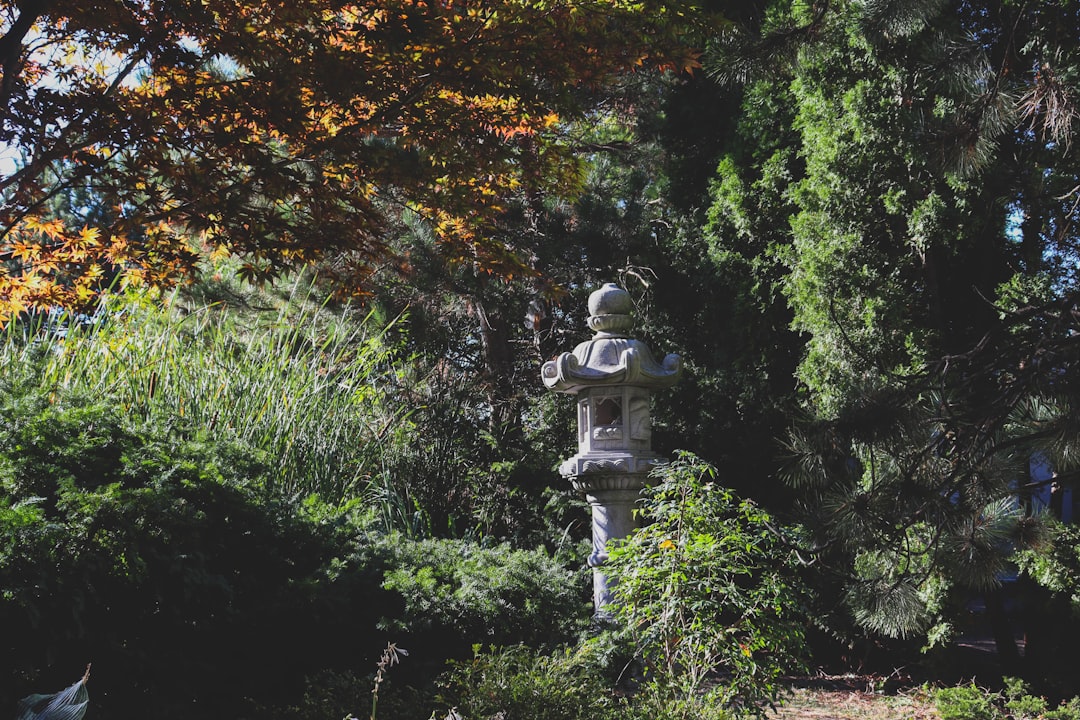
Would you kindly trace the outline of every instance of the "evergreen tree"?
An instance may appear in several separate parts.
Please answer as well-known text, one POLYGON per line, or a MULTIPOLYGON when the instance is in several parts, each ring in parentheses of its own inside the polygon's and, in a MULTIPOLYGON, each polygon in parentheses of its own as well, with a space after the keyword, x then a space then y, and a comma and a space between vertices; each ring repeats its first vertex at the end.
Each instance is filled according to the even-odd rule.
POLYGON ((1075 116, 1078 27, 1076 3, 979 3, 915 0, 908 2, 771 3, 714 45, 713 70, 723 78, 746 81, 736 142, 718 164, 709 229, 710 253, 731 268, 750 267, 764 287, 760 326, 772 323, 766 308, 783 307, 806 344, 798 367, 799 395, 808 419, 790 437, 787 476, 802 493, 806 523, 820 557, 848 580, 847 600, 861 626, 895 636, 930 631, 932 641, 945 637, 949 587, 993 592, 1011 549, 1040 540, 1038 526, 1013 499, 1028 483, 1028 459, 1041 449, 1064 471, 1067 459, 1059 451, 1079 429, 1067 402, 1074 376, 1076 275, 1077 155, 1071 141, 1075 116))

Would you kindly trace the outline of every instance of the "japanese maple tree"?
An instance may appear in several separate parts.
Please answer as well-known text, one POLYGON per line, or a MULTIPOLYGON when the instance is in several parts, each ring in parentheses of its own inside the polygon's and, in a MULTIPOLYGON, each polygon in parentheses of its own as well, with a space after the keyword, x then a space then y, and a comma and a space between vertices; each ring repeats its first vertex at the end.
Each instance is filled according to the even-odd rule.
POLYGON ((577 160, 558 132, 565 121, 587 113, 580 90, 598 87, 615 74, 644 66, 687 69, 696 61, 683 33, 700 19, 692 11, 656 1, 602 0, 386 0, 375 4, 330 0, 15 0, 0 8, 0 142, 20 153, 23 160, 0 176, 0 321, 28 308, 86 305, 117 274, 126 283, 170 284, 188 276, 202 257, 227 253, 244 257, 244 273, 256 278, 332 254, 343 276, 355 284, 390 254, 385 219, 406 209, 426 219, 450 259, 468 258, 489 271, 517 272, 525 268, 513 249, 487 231, 515 193, 570 193, 580 180, 577 160), (64 215, 50 210, 55 199, 77 188, 94 198, 95 214, 72 204, 64 215))

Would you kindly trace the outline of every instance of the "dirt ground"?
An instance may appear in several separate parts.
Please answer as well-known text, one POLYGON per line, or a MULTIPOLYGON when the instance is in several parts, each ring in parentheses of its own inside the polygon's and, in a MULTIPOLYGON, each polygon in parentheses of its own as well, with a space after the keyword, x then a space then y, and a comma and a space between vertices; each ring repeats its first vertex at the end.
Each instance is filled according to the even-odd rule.
MULTIPOLYGON (((861 674, 829 675, 822 672, 810 677, 790 678, 786 684, 790 691, 779 708, 767 715, 768 720, 941 720, 934 704, 922 686, 925 680, 937 685, 950 685, 969 682, 987 686, 999 681, 1002 673, 994 643, 986 627, 974 627, 971 631, 958 639, 951 651, 950 662, 929 677, 913 678, 902 672, 888 677, 861 674)), ((1018 645, 1023 653, 1023 642, 1018 636, 1018 645)))
POLYGON ((880 691, 880 679, 869 676, 820 676, 793 681, 790 695, 786 696, 782 706, 767 715, 768 720, 936 720, 940 717, 926 693, 918 688, 880 691))

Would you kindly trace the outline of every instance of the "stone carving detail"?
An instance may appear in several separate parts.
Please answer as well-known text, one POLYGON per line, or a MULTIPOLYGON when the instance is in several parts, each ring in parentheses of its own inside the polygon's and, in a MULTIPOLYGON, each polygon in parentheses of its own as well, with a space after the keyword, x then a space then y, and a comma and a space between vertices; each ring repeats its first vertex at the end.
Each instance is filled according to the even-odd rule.
POLYGON ((617 491, 630 491, 636 494, 645 484, 645 477, 634 474, 626 473, 622 474, 605 474, 581 475, 570 478, 572 485, 575 490, 589 495, 600 492, 617 491))
POLYGON ((592 460, 583 460, 581 464, 581 472, 585 473, 596 472, 627 472, 631 470, 629 463, 627 458, 612 459, 607 458, 592 460))
POLYGON ((592 435, 593 439, 621 439, 623 435, 623 430, 621 426, 601 426, 593 428, 592 435))
POLYGON ((646 396, 637 395, 631 398, 629 408, 629 415, 631 419, 631 425, 630 438, 636 440, 643 440, 647 441, 651 439, 651 422, 649 414, 649 400, 646 396))
POLYGON ((555 360, 545 363, 542 369, 542 378, 548 388, 562 392, 577 392, 584 388, 602 385, 632 385, 640 387, 665 388, 675 384, 681 375, 681 357, 671 354, 665 357, 663 363, 657 363, 647 346, 640 341, 625 338, 592 339, 581 344, 571 353, 564 353, 555 360))

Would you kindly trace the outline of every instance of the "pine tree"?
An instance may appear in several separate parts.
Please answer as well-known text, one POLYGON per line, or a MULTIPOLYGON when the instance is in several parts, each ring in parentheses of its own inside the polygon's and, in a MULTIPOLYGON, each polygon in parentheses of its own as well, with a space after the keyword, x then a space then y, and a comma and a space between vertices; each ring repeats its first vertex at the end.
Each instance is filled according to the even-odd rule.
POLYGON ((945 631, 951 590, 992 591, 1013 549, 1042 540, 1039 524, 1015 498, 1027 483, 1031 453, 1045 452, 1062 471, 1074 466, 1062 449, 1080 428, 1068 404, 1076 361, 1077 240, 1078 158, 1071 139, 1075 124, 1080 32, 1075 3, 882 2, 770 3, 716 43, 708 67, 721 79, 745 82, 738 138, 718 166, 709 234, 714 254, 732 267, 754 267, 765 297, 791 311, 792 327, 806 342, 797 376, 805 420, 789 435, 787 477, 801 495, 814 549, 847 583, 846 599, 858 624, 889 636, 931 632, 933 642, 945 631))

